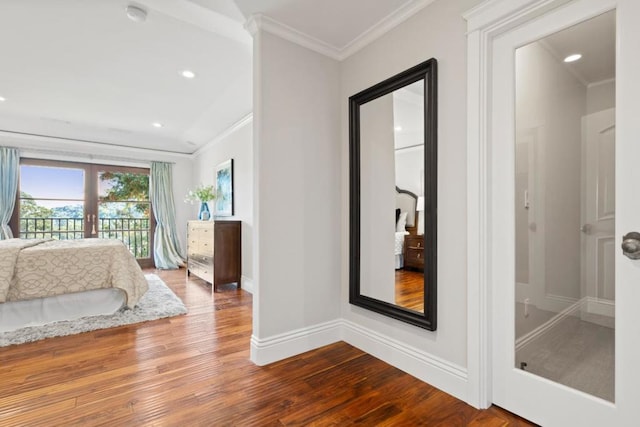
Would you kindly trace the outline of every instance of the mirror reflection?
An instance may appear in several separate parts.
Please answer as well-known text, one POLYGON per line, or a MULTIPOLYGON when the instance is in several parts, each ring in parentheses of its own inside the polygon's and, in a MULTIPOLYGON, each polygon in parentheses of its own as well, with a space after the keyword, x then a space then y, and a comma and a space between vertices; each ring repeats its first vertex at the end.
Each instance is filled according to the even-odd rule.
POLYGON ((615 55, 616 32, 615 11, 611 11, 519 48, 515 56, 516 85, 515 182, 515 249, 516 253, 514 285, 515 335, 515 367, 612 402, 615 398, 615 282, 614 253, 618 244, 615 238, 615 92, 616 88, 615 55))
POLYGON ((424 173, 424 81, 418 81, 362 105, 360 110, 361 142, 361 156, 369 161, 363 161, 363 173, 366 164, 371 166, 375 182, 369 182, 362 187, 378 191, 363 191, 362 206, 380 205, 380 209, 371 208, 370 222, 363 219, 363 226, 368 232, 362 234, 362 250, 369 249, 368 256, 362 258, 364 263, 361 294, 424 314, 424 223, 420 228, 420 210, 424 209, 423 181, 424 173), (375 265, 368 264, 375 259, 375 265))
POLYGON ((350 195, 350 303, 429 330, 436 330, 437 288, 436 238, 437 230, 437 61, 432 58, 349 97, 350 195))

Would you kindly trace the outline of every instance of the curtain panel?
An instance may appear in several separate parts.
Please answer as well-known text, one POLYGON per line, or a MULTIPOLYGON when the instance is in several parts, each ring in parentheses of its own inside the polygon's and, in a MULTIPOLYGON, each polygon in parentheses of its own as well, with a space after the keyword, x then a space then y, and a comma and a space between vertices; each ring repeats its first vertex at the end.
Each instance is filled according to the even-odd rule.
POLYGON ((152 162, 151 166, 150 183, 150 198, 157 225, 155 230, 154 253, 154 259, 156 268, 163 269, 175 269, 184 264, 185 257, 177 237, 174 199, 172 187, 172 165, 167 163, 159 162, 152 162))
POLYGON ((13 238, 12 232, 8 224, 11 218, 15 205, 16 196, 18 187, 19 169, 19 152, 16 148, 0 147, 0 240, 13 238))

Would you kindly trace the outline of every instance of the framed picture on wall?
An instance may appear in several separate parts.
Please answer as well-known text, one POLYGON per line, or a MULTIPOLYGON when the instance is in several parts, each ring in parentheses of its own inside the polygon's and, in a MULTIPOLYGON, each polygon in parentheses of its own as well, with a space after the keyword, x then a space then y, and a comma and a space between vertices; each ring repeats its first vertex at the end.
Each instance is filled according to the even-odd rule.
POLYGON ((216 195, 214 216, 234 216, 233 185, 233 159, 230 159, 218 165, 216 169, 216 195))

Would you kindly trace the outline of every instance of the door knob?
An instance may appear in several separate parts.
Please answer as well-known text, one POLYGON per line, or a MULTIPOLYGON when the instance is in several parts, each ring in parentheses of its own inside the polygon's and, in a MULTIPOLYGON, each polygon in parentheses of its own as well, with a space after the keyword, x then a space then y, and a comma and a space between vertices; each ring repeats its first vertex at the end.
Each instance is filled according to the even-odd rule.
POLYGON ((640 233, 636 232, 630 232, 623 236, 623 241, 621 246, 623 251, 624 255, 631 259, 640 259, 640 233))
POLYGON ((590 224, 585 224, 580 227, 580 231, 587 235, 591 233, 592 229, 592 225, 590 224))

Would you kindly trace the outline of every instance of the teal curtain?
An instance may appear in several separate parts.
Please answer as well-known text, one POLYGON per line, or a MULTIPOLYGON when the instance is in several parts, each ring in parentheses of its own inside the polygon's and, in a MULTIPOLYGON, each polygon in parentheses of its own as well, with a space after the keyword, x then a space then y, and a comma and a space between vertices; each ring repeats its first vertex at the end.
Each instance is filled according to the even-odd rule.
POLYGON ((154 257, 156 268, 163 269, 175 269, 184 264, 184 259, 183 252, 178 239, 176 230, 175 207, 172 186, 172 165, 167 163, 159 162, 152 162, 151 166, 150 185, 150 198, 157 225, 156 226, 154 240, 154 257))
POLYGON ((17 149, 4 147, 0 147, 0 240, 13 238, 12 232, 8 225, 14 209, 17 190, 18 186, 19 168, 19 153, 17 149))

